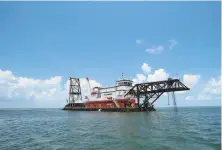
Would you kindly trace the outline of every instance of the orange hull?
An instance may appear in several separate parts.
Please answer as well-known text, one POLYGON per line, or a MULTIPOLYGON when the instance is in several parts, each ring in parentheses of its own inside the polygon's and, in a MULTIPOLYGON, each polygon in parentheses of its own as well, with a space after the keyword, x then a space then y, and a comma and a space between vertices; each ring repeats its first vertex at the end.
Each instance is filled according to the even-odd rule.
MULTIPOLYGON (((85 107, 88 108, 116 108, 116 104, 112 101, 114 100, 104 100, 102 101, 89 101, 85 102, 85 107)), ((118 104, 118 108, 124 108, 133 107, 134 105, 131 101, 130 99, 119 99, 121 100, 116 100, 116 101, 118 104)))

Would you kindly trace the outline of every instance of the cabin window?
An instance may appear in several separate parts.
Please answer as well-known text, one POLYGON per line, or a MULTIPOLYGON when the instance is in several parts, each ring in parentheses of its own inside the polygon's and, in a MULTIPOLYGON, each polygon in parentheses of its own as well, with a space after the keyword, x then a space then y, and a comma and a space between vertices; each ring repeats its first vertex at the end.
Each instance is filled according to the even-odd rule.
POLYGON ((122 86, 125 84, 122 82, 121 82, 117 85, 122 86))
POLYGON ((132 86, 132 83, 130 82, 119 82, 119 84, 117 85, 122 86, 132 86))

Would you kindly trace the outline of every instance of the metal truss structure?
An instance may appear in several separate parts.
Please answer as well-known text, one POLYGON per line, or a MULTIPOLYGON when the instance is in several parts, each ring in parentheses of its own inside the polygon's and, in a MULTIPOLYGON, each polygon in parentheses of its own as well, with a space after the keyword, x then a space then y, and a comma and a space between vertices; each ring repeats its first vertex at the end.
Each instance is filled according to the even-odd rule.
POLYGON ((70 104, 74 104, 77 100, 81 100, 82 102, 82 98, 81 91, 80 82, 79 78, 74 78, 70 77, 70 81, 69 92, 69 96, 68 103, 70 104))
POLYGON ((168 80, 162 81, 152 82, 137 84, 132 87, 125 95, 125 97, 132 97, 137 98, 138 102, 138 107, 145 109, 149 111, 155 111, 153 105, 156 101, 156 100, 160 98, 161 95, 165 92, 173 92, 173 103, 176 108, 176 101, 174 93, 176 91, 181 91, 190 90, 189 88, 185 86, 182 82, 179 81, 179 79, 173 79, 169 78, 168 80), (143 98, 144 98, 144 100, 142 104, 140 104, 140 99, 143 98))

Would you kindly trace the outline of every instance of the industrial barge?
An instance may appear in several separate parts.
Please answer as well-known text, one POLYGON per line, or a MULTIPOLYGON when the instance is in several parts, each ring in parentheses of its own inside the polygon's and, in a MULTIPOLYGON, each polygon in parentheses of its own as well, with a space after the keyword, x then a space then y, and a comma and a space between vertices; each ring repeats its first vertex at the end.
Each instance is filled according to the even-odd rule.
MULTIPOLYGON (((91 88, 88 77, 86 78, 90 91, 90 95, 86 96, 84 103, 82 100, 82 96, 80 82, 80 78, 74 78, 70 77, 69 96, 67 103, 63 110, 86 111, 112 111, 125 112, 129 111, 133 112, 148 111, 155 111, 154 104, 157 99, 165 92, 169 93, 170 92, 172 93, 173 99, 174 108, 176 109, 176 102, 174 92, 179 91, 189 90, 189 88, 182 84, 179 79, 175 79, 169 78, 168 80, 152 82, 142 83, 133 85, 133 81, 129 79, 122 78, 122 79, 116 81, 116 85, 111 87, 95 87, 91 88)), ((169 94, 168 99, 169 101, 169 94)))

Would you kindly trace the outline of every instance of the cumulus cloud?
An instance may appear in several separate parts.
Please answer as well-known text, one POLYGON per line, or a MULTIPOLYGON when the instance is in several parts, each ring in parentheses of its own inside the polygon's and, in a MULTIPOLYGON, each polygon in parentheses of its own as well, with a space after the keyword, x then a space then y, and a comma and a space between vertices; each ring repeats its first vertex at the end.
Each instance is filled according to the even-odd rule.
POLYGON ((164 46, 160 45, 156 46, 150 48, 147 48, 146 51, 147 52, 151 54, 158 54, 162 53, 163 49, 164 51, 164 46))
POLYGON ((145 73, 143 74, 147 74, 151 73, 152 69, 148 64, 144 63, 143 63, 142 67, 141 67, 143 72, 145 73))
POLYGON ((197 96, 189 96, 184 99, 189 100, 207 100, 220 99, 217 96, 221 94, 222 88, 222 86, 221 79, 218 79, 218 80, 214 78, 212 78, 205 84, 204 88, 205 87, 197 96))
MULTIPOLYGON (((218 99, 218 95, 221 93, 222 89, 222 84, 221 79, 219 79, 213 78, 209 80, 202 91, 196 95, 185 95, 185 100, 209 100, 218 99), (213 96, 216 95, 217 97, 213 96)), ((143 64, 141 68, 142 68, 144 74, 136 74, 136 78, 133 79, 133 81, 137 83, 146 82, 150 82, 157 81, 166 80, 170 77, 168 73, 163 69, 152 69, 155 71, 152 71, 150 66, 148 64, 144 63, 143 64)), ((196 87, 200 80, 201 76, 197 74, 184 74, 183 77, 183 83, 192 90, 195 86, 196 87)), ((183 93, 183 94, 190 91, 177 91, 178 94, 183 93)), ((163 96, 167 96, 166 92, 163 96)))
POLYGON ((13 75, 11 71, 4 71, 0 70, 0 90, 2 95, 1 96, 14 98, 12 97, 15 95, 25 95, 27 98, 29 94, 30 95, 38 95, 41 93, 45 93, 51 94, 54 92, 49 92, 53 90, 52 89, 56 88, 57 90, 61 88, 60 86, 61 80, 62 79, 61 76, 58 76, 52 77, 49 79, 44 80, 28 78, 24 77, 17 77, 13 75))
MULTIPOLYGON (((5 100, 5 99, 9 100, 14 99, 32 100, 35 104, 43 108, 45 104, 49 107, 53 104, 57 103, 62 104, 66 103, 66 98, 68 97, 69 81, 69 80, 64 84, 62 84, 62 78, 63 77, 59 76, 52 77, 48 79, 36 79, 24 77, 18 77, 14 75, 11 71, 7 70, 6 71, 0 70, 0 100, 5 100)), ((89 90, 88 85, 86 79, 80 79, 81 88, 82 92, 82 95, 86 95, 89 94, 89 90)), ((91 87, 97 86, 101 86, 98 82, 94 80, 90 80, 91 87)))
MULTIPOLYGON (((200 77, 200 75, 190 74, 184 74, 183 79, 183 84, 185 84, 185 86, 186 86, 191 89, 192 89, 196 86, 199 81, 200 77)), ((181 94, 183 94, 189 92, 187 91, 179 91, 176 93, 181 94)))
MULTIPOLYGON (((6 100, 23 99, 28 101, 32 101, 36 106, 43 107, 45 106, 50 107, 54 104, 58 107, 62 107, 66 102, 66 98, 68 98, 69 80, 65 80, 65 83, 62 82, 62 76, 57 76, 51 77, 47 79, 36 79, 25 77, 19 77, 14 75, 11 71, 7 70, 6 71, 0 70, 0 100, 6 100)), ((151 69, 150 64, 143 63, 141 67, 143 73, 138 73, 134 79, 133 78, 134 83, 149 82, 155 81, 166 80, 169 78, 169 74, 163 69, 151 69)), ((210 100, 214 98, 213 95, 217 95, 221 93, 221 79, 211 78, 207 83, 205 87, 201 93, 196 96, 188 96, 184 99, 189 100, 210 100)), ((187 87, 193 88, 199 81, 201 75, 189 74, 185 74, 183 77, 183 82, 187 87)), ((80 78, 80 81, 83 101, 85 96, 90 94, 90 92, 87 80, 84 78, 80 78)), ((102 85, 95 80, 89 80, 91 87, 100 86, 102 85)), ((167 96, 166 92, 164 95, 167 96)))
POLYGON ((200 78, 200 75, 189 74, 185 74, 183 77, 183 80, 184 84, 190 88, 193 88, 198 82, 200 78))
POLYGON ((136 44, 143 44, 143 40, 137 39, 136 42, 136 44))
POLYGON ((204 89, 202 91, 197 97, 197 100, 212 100, 212 99, 217 97, 214 96, 220 95, 222 90, 222 84, 221 79, 218 79, 218 80, 214 78, 211 78, 206 84, 204 89))
POLYGON ((169 76, 169 74, 163 69, 158 69, 153 72, 152 72, 151 68, 148 64, 144 63, 143 64, 141 68, 143 72, 143 74, 136 74, 136 78, 133 79, 134 84, 145 82, 151 82, 156 81, 167 80, 169 76))
POLYGON ((144 82, 145 80, 146 82, 146 76, 142 74, 138 74, 137 73, 136 78, 133 79, 133 81, 135 84, 144 82))
POLYGON ((169 40, 169 49, 171 49, 171 50, 178 44, 176 40, 169 40))
POLYGON ((212 94, 221 94, 222 88, 222 84, 221 79, 218 79, 218 80, 214 78, 213 78, 209 80, 205 87, 203 92, 205 93, 212 94))
MULTIPOLYGON (((152 70, 149 64, 143 63, 142 67, 141 68, 143 72, 143 74, 136 74, 136 76, 133 80, 134 84, 145 82, 152 82, 157 81, 166 80, 170 77, 169 73, 167 73, 164 69, 160 68, 153 71, 152 70)), ((182 81, 187 87, 192 88, 196 86, 199 81, 200 77, 200 75, 192 74, 184 74, 183 79, 183 81, 182 81)), ((177 91, 178 94, 183 94, 189 92, 187 91, 177 91)), ((191 97, 187 97, 187 99, 191 99, 191 97)), ((194 98, 193 96, 192 98, 194 98)))
POLYGON ((165 71, 164 69, 157 69, 159 70, 155 70, 154 73, 149 74, 147 80, 149 81, 147 82, 159 81, 163 80, 167 80, 169 76, 170 75, 166 72, 165 71))

